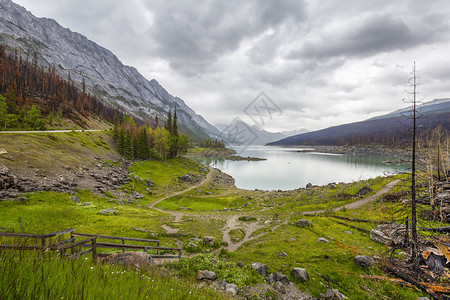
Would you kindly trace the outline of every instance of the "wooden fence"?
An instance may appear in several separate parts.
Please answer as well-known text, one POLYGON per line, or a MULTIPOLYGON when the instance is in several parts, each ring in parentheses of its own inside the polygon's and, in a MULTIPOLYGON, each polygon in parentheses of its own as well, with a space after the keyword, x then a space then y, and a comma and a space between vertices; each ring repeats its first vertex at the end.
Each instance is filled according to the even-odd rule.
POLYGON ((153 258, 181 258, 181 248, 159 247, 161 241, 157 240, 101 235, 80 233, 76 233, 74 228, 64 230, 47 234, 6 233, 0 231, 0 237, 15 238, 14 243, 0 244, 0 249, 25 250, 59 251, 62 258, 78 258, 84 255, 91 253, 94 260, 99 256, 106 256, 112 253, 101 253, 98 248, 118 249, 124 252, 127 250, 142 251, 149 253, 149 251, 154 252, 149 254, 153 258), (126 244, 125 241, 141 243, 141 245, 133 244, 126 244), (177 252, 177 254, 160 254, 163 252, 177 252), (64 239, 64 234, 70 234, 70 238, 64 239), (77 252, 77 248, 88 248, 85 250, 77 252), (86 238, 76 242, 77 237, 86 238), (120 245, 111 241, 121 241, 120 245), (54 241, 55 237, 59 241, 54 241), (66 253, 70 250, 70 254, 66 253))

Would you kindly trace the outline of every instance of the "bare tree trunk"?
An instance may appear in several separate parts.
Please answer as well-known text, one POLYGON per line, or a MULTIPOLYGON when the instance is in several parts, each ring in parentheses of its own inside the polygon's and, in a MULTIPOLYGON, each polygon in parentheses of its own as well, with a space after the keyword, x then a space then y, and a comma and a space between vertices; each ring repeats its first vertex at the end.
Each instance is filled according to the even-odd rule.
POLYGON ((416 199, 416 92, 417 83, 416 80, 417 79, 416 74, 415 62, 414 61, 413 76, 412 78, 413 82, 413 97, 412 101, 413 109, 413 123, 412 146, 412 169, 411 192, 411 224, 412 246, 412 261, 416 261, 418 257, 418 246, 417 227, 417 223, 416 214, 417 216, 416 207, 417 206, 416 199))

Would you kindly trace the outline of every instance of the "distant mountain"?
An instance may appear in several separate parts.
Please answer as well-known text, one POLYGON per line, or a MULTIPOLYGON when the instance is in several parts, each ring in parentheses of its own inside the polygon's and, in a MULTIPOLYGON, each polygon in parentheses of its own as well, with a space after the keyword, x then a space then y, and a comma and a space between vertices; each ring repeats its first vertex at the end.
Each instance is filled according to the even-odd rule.
POLYGON ((244 122, 240 120, 234 120, 230 125, 222 124, 216 124, 215 126, 222 132, 221 137, 227 143, 231 144, 260 145, 264 145, 268 143, 276 141, 289 136, 293 134, 297 134, 307 132, 306 129, 278 132, 269 132, 261 129, 255 125, 251 126, 244 122))
MULTIPOLYGON (((310 132, 285 138, 275 142, 266 144, 272 146, 305 145, 334 145, 357 144, 375 144, 398 145, 402 139, 407 138, 410 134, 410 129, 412 125, 412 121, 409 117, 410 108, 407 108, 396 111, 364 121, 326 128, 322 130, 310 132)), ((417 126, 419 134, 427 130, 432 129, 440 125, 450 131, 450 98, 444 99, 438 99, 419 105, 417 108, 418 113, 417 126)))
POLYGON ((220 132, 202 117, 194 112, 182 99, 173 96, 168 92, 155 80, 147 80, 133 67, 123 65, 117 57, 110 51, 81 35, 59 25, 56 21, 46 18, 37 18, 24 8, 9 0, 0 0, 0 44, 12 51, 18 49, 23 57, 31 59, 37 52, 39 64, 54 66, 57 73, 66 78, 70 75, 72 80, 80 86, 84 77, 87 90, 92 94, 106 103, 120 108, 133 115, 147 120, 154 119, 157 114, 160 120, 165 120, 168 111, 176 108, 181 129, 189 135, 198 139, 217 136, 220 132))

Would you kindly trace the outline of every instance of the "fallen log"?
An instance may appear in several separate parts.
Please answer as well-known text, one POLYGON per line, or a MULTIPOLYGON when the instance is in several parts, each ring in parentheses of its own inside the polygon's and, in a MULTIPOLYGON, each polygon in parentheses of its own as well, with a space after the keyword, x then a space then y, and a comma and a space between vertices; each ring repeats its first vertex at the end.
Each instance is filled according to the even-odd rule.
POLYGON ((440 295, 435 292, 439 292, 437 288, 436 287, 436 291, 431 288, 433 287, 429 284, 425 284, 401 272, 401 271, 389 266, 385 265, 384 264, 384 268, 390 273, 391 273, 407 282, 411 283, 412 284, 424 292, 428 293, 431 296, 435 299, 440 300, 444 300, 444 298, 440 295))
POLYGON ((349 217, 345 217, 333 215, 325 215, 326 217, 330 217, 347 220, 351 221, 362 222, 370 223, 383 224, 389 223, 389 222, 377 220, 369 220, 353 218, 349 217))
POLYGON ((444 227, 429 228, 423 227, 417 227, 420 229, 426 231, 442 233, 450 232, 450 226, 446 226, 444 227))
POLYGON ((350 227, 364 232, 369 233, 370 233, 370 230, 365 229, 361 228, 348 224, 334 220, 336 223, 350 227))

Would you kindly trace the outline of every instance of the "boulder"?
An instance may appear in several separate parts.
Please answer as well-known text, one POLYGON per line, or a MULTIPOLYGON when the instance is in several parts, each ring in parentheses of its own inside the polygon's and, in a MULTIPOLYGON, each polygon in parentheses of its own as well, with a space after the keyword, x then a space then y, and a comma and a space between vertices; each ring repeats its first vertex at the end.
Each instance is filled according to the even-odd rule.
POLYGON ((151 181, 147 179, 145 179, 145 182, 147 186, 151 188, 155 186, 155 185, 156 184, 151 181))
POLYGON ((406 226, 402 224, 393 223, 389 224, 378 225, 375 229, 370 230, 370 238, 375 241, 384 244, 388 246, 392 246, 400 244, 405 241, 405 237, 407 233, 406 230, 406 226))
POLYGON ((264 276, 268 276, 267 275, 268 268, 267 265, 266 265, 262 263, 252 263, 251 266, 251 268, 255 270, 260 274, 264 276))
POLYGON ((324 297, 327 300, 341 300, 348 299, 348 297, 347 297, 343 294, 337 289, 329 289, 325 291, 327 292, 326 293, 324 297))
POLYGON ((239 261, 236 265, 237 267, 242 268, 245 266, 243 262, 241 261, 239 261))
POLYGON ((80 201, 78 197, 76 196, 72 196, 68 197, 72 200, 72 202, 76 203, 80 203, 80 201))
POLYGON ((279 272, 277 272, 275 273, 273 279, 274 277, 275 282, 280 282, 285 284, 289 284, 290 282, 289 278, 285 275, 279 272))
POLYGON ((306 189, 311 189, 313 187, 312 183, 308 183, 306 186, 306 189))
POLYGON ((363 196, 373 191, 370 187, 366 186, 362 188, 358 191, 357 195, 359 196, 363 196))
POLYGON ((287 257, 288 255, 288 254, 284 252, 281 252, 276 254, 280 257, 287 257))
POLYGON ((225 287, 225 291, 228 293, 229 293, 233 295, 237 295, 239 291, 239 289, 236 284, 231 283, 227 283, 225 287))
POLYGON ((322 237, 319 238, 315 240, 321 242, 329 243, 330 242, 326 239, 322 237))
POLYGON ((198 245, 192 242, 188 242, 186 245, 187 248, 198 249, 199 247, 198 245))
POLYGON ((81 206, 89 206, 92 204, 88 202, 85 203, 81 204, 81 206))
POLYGON ((197 273, 197 279, 200 280, 209 280, 213 281, 217 279, 217 276, 215 272, 206 270, 198 270, 197 273))
POLYGON ((367 256, 363 255, 358 255, 354 257, 354 261, 355 265, 356 265, 362 268, 362 269, 366 269, 372 266, 374 262, 373 259, 367 256))
POLYGON ((6 175, 4 176, 8 175, 9 171, 9 169, 4 165, 0 165, 0 175, 6 175))
POLYGON ((156 267, 156 263, 154 262, 153 258, 144 252, 129 251, 131 252, 118 253, 116 254, 111 254, 105 257, 98 259, 103 263, 123 265, 130 268, 136 268, 141 270, 150 267, 156 267))
POLYGON ((296 267, 292 269, 291 274, 292 278, 299 280, 300 282, 304 282, 308 280, 309 277, 307 272, 305 269, 296 267))
POLYGON ((191 181, 192 179, 192 178, 189 174, 186 174, 177 178, 180 180, 183 181, 191 181))
POLYGON ((312 227, 313 225, 311 221, 304 219, 300 219, 302 220, 299 220, 294 224, 298 227, 312 227))
POLYGON ((215 238, 211 236, 205 236, 203 239, 203 243, 206 245, 213 246, 215 242, 215 238))
POLYGON ((100 211, 99 210, 98 214, 108 215, 115 214, 113 215, 117 214, 117 211, 113 209, 105 209, 100 211))

